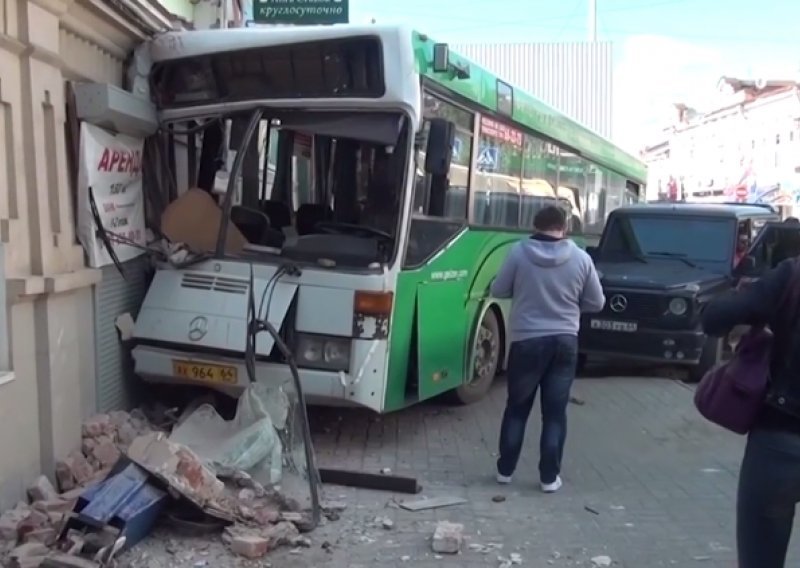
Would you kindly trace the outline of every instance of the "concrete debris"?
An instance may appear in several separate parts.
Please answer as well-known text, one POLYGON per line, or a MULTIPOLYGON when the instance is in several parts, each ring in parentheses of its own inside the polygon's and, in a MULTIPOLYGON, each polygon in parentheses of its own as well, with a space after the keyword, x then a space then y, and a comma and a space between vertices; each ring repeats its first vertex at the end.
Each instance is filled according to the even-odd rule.
POLYGON ((296 526, 289 522, 281 522, 269 527, 260 529, 236 525, 226 528, 222 539, 228 543, 233 553, 249 559, 261 558, 269 552, 282 546, 301 547, 308 548, 311 544, 307 538, 301 536, 296 526))
POLYGON ((515 565, 521 565, 523 561, 521 555, 518 553, 511 553, 508 558, 498 556, 499 568, 510 568, 515 565))
POLYGON ((394 528, 394 522, 390 518, 386 517, 376 517, 374 521, 375 525, 380 527, 386 530, 390 530, 394 528))
POLYGON ((35 482, 28 487, 27 493, 29 498, 32 502, 53 500, 58 498, 58 494, 55 488, 48 478, 44 476, 39 476, 35 482))
POLYGON ((232 537, 231 545, 231 551, 235 554, 242 556, 249 559, 257 559, 265 556, 269 549, 269 542, 265 537, 255 534, 240 534, 232 537))
POLYGON ((184 447, 169 441, 164 433, 154 432, 136 438, 128 449, 127 456, 134 462, 165 483, 174 490, 203 509, 210 507, 221 509, 219 501, 223 496, 224 484, 208 469, 203 466, 199 458, 192 452, 184 447))
POLYGON ((322 510, 325 512, 334 512, 341 513, 347 509, 347 505, 345 502, 337 501, 323 501, 320 505, 322 510))
POLYGON ((471 551, 479 552, 484 554, 488 554, 503 548, 503 545, 499 543, 489 543, 485 544, 475 543, 470 543, 468 547, 471 551))
POLYGON ((597 556, 591 558, 592 565, 599 568, 602 567, 607 567, 612 565, 612 559, 608 556, 603 555, 597 556))
POLYGON ((434 552, 444 554, 456 554, 460 552, 463 541, 463 536, 464 524, 454 523, 446 521, 442 521, 437 524, 434 532, 432 542, 432 547, 434 552))
POLYGON ((141 412, 135 411, 129 413, 122 411, 116 411, 109 414, 100 414, 89 419, 82 425, 82 440, 81 447, 56 464, 56 480, 60 491, 64 492, 83 487, 99 478, 104 477, 110 467, 114 465, 136 437, 151 432, 155 429, 141 412))
POLYGON ((8 566, 11 568, 30 568, 39 567, 50 552, 47 547, 39 543, 27 543, 16 547, 11 553, 8 560, 8 566))
MULTIPOLYGON (((56 463, 55 484, 45 476, 38 477, 27 489, 29 503, 21 503, 0 515, 0 565, 16 568, 96 568, 113 565, 110 557, 124 547, 124 538, 116 540, 119 547, 92 541, 93 534, 76 534, 69 523, 79 498, 91 501, 91 488, 100 489, 112 470, 118 475, 122 461, 129 460, 160 481, 173 499, 189 502, 218 523, 222 536, 220 554, 232 553, 249 560, 258 560, 279 547, 290 547, 293 555, 313 545, 302 533, 314 528, 311 516, 298 502, 271 488, 267 488, 244 471, 229 471, 222 480, 190 449, 167 439, 168 423, 162 428, 152 424, 163 424, 156 415, 149 420, 141 411, 104 413, 93 417, 83 424, 81 446, 56 463)), ((332 515, 345 510, 347 503, 331 501, 324 504, 324 510, 332 515)), ((201 558, 193 566, 213 566, 219 563, 201 558)), ((391 528, 391 520, 385 518, 384 528, 391 528)), ((148 560, 143 567, 156 566, 148 560)), ((192 544, 192 551, 198 551, 198 544, 192 544)))

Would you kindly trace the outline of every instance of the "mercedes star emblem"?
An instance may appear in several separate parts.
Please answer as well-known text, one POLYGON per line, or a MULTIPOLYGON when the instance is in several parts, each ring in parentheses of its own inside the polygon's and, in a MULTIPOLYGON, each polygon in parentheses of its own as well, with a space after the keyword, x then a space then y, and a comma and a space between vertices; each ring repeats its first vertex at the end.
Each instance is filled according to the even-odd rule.
POLYGON ((612 311, 619 313, 625 311, 628 303, 627 299, 622 295, 618 294, 611 297, 609 305, 612 311))
POLYGON ((198 316, 190 321, 188 336, 191 341, 199 341, 207 334, 208 328, 208 322, 206 317, 202 316, 198 316))

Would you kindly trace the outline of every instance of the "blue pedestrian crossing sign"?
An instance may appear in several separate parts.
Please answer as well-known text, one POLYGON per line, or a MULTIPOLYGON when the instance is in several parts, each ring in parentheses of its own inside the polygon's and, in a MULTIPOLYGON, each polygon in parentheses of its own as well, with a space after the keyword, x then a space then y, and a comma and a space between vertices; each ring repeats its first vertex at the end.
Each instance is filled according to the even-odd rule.
POLYGON ((478 157, 477 164, 481 169, 490 171, 497 169, 499 154, 498 148, 494 147, 484 147, 480 152, 478 157))

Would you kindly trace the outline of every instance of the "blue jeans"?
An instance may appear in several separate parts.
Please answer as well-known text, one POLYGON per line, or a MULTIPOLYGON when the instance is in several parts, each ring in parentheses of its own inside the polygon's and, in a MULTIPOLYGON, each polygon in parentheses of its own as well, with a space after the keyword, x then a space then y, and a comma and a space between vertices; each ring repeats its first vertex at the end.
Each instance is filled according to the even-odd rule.
POLYGON ((541 483, 553 483, 560 472, 567 427, 566 411, 569 400, 571 386, 575 377, 578 353, 578 341, 575 335, 556 335, 512 342, 508 364, 508 398, 502 422, 499 446, 498 473, 510 477, 516 469, 523 445, 527 422, 536 397, 537 390, 541 388, 542 430, 540 441, 540 454, 539 469, 541 483))
POLYGON ((784 568, 795 514, 795 506, 800 500, 800 434, 776 430, 756 429, 750 433, 740 472, 737 503, 737 545, 740 568, 784 568))

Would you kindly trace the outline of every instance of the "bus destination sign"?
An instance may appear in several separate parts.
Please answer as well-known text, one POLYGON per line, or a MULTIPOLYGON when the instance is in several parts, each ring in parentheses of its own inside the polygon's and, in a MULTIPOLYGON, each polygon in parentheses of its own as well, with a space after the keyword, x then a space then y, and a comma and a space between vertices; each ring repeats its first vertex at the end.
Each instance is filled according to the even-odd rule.
POLYGON ((349 17, 349 0, 253 0, 253 18, 255 23, 260 24, 306 25, 324 25, 348 23, 349 17))

